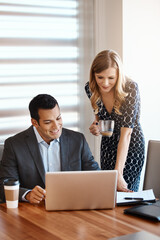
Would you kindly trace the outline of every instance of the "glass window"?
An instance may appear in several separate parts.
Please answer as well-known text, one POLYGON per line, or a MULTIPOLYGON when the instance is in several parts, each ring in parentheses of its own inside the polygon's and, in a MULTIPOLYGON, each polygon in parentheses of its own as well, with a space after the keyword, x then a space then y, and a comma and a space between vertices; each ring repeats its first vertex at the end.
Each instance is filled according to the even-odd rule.
MULTIPOLYGON (((40 0, 5 0, 0 2, 0 143, 9 136, 19 132, 27 128, 31 125, 29 113, 28 109, 28 105, 31 99, 38 94, 43 93, 51 94, 58 100, 62 114, 64 126, 71 129, 83 131, 83 121, 79 120, 83 118, 83 91, 85 82, 84 78, 86 63, 84 55, 86 48, 90 56, 92 49, 92 44, 85 46, 85 42, 86 34, 92 33, 92 24, 90 27, 91 31, 86 30, 85 19, 85 15, 84 11, 90 10, 86 5, 85 1, 71 0, 50 0, 46 1, 40 0)), ((92 4, 92 1, 88 1, 88 4, 92 4)))

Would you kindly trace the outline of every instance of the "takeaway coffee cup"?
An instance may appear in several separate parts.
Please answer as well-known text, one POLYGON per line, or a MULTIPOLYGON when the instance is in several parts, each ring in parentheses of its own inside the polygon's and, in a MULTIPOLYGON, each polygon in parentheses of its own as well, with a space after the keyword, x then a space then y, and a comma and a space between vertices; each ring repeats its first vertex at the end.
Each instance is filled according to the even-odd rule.
POLYGON ((3 183, 4 184, 4 188, 6 201, 7 208, 16 208, 18 207, 19 191, 19 181, 16 179, 11 178, 9 179, 5 179, 3 183))
POLYGON ((99 126, 100 132, 102 136, 111 137, 113 133, 114 129, 114 120, 100 120, 99 122, 99 126))

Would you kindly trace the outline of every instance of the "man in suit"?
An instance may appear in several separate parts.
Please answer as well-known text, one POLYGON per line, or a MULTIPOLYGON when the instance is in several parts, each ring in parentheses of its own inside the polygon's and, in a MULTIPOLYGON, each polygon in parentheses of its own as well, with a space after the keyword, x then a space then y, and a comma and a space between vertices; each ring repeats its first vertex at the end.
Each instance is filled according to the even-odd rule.
POLYGON ((4 178, 14 178, 19 179, 20 186, 19 201, 28 201, 33 204, 41 202, 46 196, 45 187, 45 172, 50 171, 69 171, 92 170, 98 170, 100 169, 93 157, 83 134, 70 130, 66 129, 62 127, 62 120, 59 105, 55 98, 46 94, 40 94, 32 99, 29 105, 29 109, 31 117, 32 126, 26 130, 15 135, 15 136, 8 138, 5 142, 3 154, 0 169, 0 193, 1 199, 5 200, 3 185, 4 178))

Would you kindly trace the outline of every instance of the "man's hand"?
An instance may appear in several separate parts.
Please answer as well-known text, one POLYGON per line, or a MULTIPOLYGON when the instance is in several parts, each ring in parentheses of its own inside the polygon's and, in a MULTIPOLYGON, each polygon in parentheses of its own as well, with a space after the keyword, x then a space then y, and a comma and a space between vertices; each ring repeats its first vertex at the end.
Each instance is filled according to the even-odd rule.
POLYGON ((37 185, 38 186, 36 186, 31 190, 33 191, 28 192, 26 196, 25 195, 26 201, 27 199, 30 203, 35 204, 39 204, 44 198, 45 200, 46 195, 46 191, 44 189, 37 185))

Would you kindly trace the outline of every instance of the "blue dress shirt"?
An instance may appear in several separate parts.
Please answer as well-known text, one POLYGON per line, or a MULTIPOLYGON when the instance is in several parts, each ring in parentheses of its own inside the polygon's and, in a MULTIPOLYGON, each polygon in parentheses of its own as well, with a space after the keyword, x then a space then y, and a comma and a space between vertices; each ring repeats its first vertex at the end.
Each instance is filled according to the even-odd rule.
POLYGON ((54 140, 50 142, 50 145, 45 142, 40 135, 35 127, 33 127, 38 143, 39 147, 43 162, 44 166, 45 172, 50 172, 61 171, 60 156, 60 147, 59 138, 54 140))

